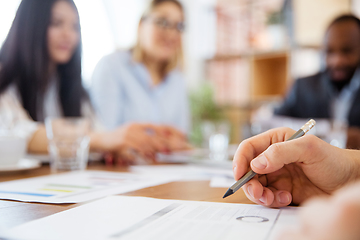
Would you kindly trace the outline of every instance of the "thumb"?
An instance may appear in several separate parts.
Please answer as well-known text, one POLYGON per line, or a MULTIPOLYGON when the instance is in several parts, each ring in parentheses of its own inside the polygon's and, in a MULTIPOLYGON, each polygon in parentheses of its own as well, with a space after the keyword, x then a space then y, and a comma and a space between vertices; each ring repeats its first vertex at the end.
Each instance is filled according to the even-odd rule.
POLYGON ((283 142, 275 143, 271 145, 261 154, 251 161, 251 167, 253 171, 259 174, 266 174, 274 172, 282 168, 284 165, 297 162, 303 162, 311 159, 307 159, 307 156, 311 155, 311 151, 316 151, 316 148, 313 147, 316 142, 316 137, 309 135, 294 140, 283 142))

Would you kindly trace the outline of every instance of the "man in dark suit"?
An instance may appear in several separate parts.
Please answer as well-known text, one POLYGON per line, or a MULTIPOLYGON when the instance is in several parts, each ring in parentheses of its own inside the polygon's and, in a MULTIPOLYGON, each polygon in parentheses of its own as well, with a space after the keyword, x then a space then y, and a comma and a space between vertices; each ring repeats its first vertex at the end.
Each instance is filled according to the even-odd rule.
POLYGON ((346 121, 350 127, 353 126, 360 127, 360 71, 359 67, 360 63, 360 20, 352 15, 344 15, 335 19, 330 25, 326 33, 324 41, 324 51, 326 62, 326 69, 316 75, 300 79, 296 81, 281 107, 275 111, 276 114, 286 116, 300 118, 326 118, 334 120, 346 121))

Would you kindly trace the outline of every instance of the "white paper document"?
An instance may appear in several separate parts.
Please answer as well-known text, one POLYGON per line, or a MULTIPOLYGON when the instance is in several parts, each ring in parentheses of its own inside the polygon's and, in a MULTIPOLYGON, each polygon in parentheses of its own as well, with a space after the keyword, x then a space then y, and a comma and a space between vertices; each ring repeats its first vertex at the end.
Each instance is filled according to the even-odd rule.
POLYGON ((103 171, 81 171, 31 178, 0 183, 0 199, 15 200, 29 202, 54 203, 58 204, 67 203, 77 203, 92 200, 110 195, 123 193, 166 183, 176 180, 176 177, 167 175, 165 176, 130 173, 118 173, 103 171))
POLYGON ((297 208, 271 209, 256 205, 221 203, 200 202, 173 200, 166 200, 138 197, 112 196, 59 213, 12 228, 0 237, 12 239, 35 240, 70 240, 74 239, 101 240, 127 239, 146 240, 170 240, 184 239, 229 240, 227 239, 263 240, 267 239, 271 240, 284 228, 296 225, 297 221, 297 208))
POLYGON ((209 166, 228 169, 232 169, 232 160, 235 153, 237 149, 238 145, 229 145, 227 152, 228 158, 223 160, 215 160, 210 157, 211 153, 209 149, 200 148, 190 149, 192 150, 178 151, 173 152, 170 154, 160 154, 162 153, 157 154, 157 161, 160 163, 185 163, 203 166, 209 166))
POLYGON ((236 182, 233 176, 218 176, 216 177, 212 177, 210 181, 210 187, 217 188, 228 188, 232 186, 236 182))
POLYGON ((204 166, 184 165, 147 165, 145 166, 133 166, 130 168, 132 173, 147 174, 152 175, 171 176, 176 177, 180 180, 185 181, 208 180, 214 177, 220 177, 233 178, 233 173, 232 169, 224 169, 204 166))

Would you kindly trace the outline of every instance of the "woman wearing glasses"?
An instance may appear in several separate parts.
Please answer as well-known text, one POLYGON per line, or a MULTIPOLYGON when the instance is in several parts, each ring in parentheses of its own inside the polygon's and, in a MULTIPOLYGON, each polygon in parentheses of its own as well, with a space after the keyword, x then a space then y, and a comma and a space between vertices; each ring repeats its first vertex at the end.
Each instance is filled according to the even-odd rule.
POLYGON ((138 29, 138 39, 135 47, 128 51, 118 51, 102 59, 98 64, 93 75, 93 83, 92 96, 94 104, 105 126, 110 129, 129 122, 144 122, 168 126, 170 136, 176 128, 185 134, 189 131, 189 112, 184 79, 180 70, 182 62, 182 33, 184 29, 184 16, 182 4, 175 0, 153 0, 141 18, 138 29))

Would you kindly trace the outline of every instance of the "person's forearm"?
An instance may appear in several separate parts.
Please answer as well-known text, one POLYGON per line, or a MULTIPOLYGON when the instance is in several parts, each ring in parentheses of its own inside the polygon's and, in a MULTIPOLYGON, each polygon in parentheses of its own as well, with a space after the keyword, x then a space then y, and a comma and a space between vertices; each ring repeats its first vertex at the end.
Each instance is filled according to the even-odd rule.
POLYGON ((39 128, 33 135, 29 142, 28 147, 28 152, 31 153, 38 154, 42 154, 47 153, 48 140, 47 139, 45 126, 40 126, 39 128))
MULTIPOLYGON (((48 145, 48 141, 47 139, 45 126, 41 126, 33 135, 28 145, 28 152, 30 153, 37 154, 41 154, 48 153, 48 148, 47 150, 48 145)), ((103 137, 103 133, 98 132, 94 132, 90 134, 90 151, 99 151, 104 150, 103 137)))
MULTIPOLYGON (((358 150, 346 150, 349 157, 347 158, 350 160, 351 164, 349 167, 349 175, 352 177, 348 180, 353 181, 360 180, 360 151, 358 150)), ((339 161, 341 161, 340 159, 339 161)))

